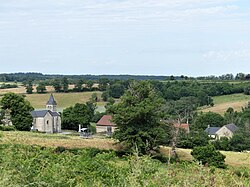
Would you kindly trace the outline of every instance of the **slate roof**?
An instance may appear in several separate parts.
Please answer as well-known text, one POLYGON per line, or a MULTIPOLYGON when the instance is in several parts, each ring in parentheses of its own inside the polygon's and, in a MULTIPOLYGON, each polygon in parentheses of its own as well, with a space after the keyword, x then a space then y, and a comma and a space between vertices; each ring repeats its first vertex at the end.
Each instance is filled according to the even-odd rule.
POLYGON ((47 101, 47 105, 57 105, 57 104, 53 96, 53 94, 51 94, 51 95, 48 102, 47 101))
POLYGON ((111 115, 104 115, 97 123, 97 125, 102 126, 115 126, 116 124, 115 125, 112 121, 111 123, 112 117, 111 115))
POLYGON ((48 112, 53 116, 59 116, 61 115, 57 112, 53 112, 49 110, 34 110, 36 111, 32 111, 31 114, 33 118, 42 117, 44 117, 48 112))
POLYGON ((221 127, 207 127, 205 131, 206 132, 210 135, 215 135, 216 133, 221 127))
POLYGON ((227 128, 232 132, 235 132, 238 128, 235 124, 229 124, 224 126, 227 128))

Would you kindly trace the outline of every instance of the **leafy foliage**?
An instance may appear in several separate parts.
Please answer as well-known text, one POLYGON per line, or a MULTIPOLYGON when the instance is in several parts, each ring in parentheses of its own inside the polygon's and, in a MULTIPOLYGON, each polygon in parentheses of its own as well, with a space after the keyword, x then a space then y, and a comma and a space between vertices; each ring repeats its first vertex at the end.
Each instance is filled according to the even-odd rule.
POLYGON ((82 104, 78 103, 71 107, 67 108, 63 110, 62 119, 62 128, 67 129, 78 130, 80 123, 82 126, 83 127, 87 127, 89 124, 94 115, 94 105, 93 107, 90 103, 86 104, 82 104))
POLYGON ((203 130, 207 128, 208 126, 215 127, 222 127, 226 123, 223 117, 219 114, 213 112, 209 112, 207 113, 203 113, 197 116, 194 120, 194 122, 192 126, 193 129, 198 129, 203 130))
POLYGON ((114 112, 114 121, 117 125, 118 129, 113 136, 120 141, 129 151, 138 150, 139 153, 144 154, 150 154, 158 149, 160 144, 166 144, 169 139, 169 135, 166 126, 160 124, 160 119, 161 109, 163 101, 157 94, 150 83, 145 81, 140 82, 135 82, 131 84, 129 88, 126 92, 121 98, 121 102, 117 104, 113 105, 112 109, 110 110, 114 112))
POLYGON ((30 113, 33 109, 34 110, 33 108, 28 101, 25 100, 23 96, 12 93, 8 93, 4 95, 1 101, 2 109, 7 110, 7 109, 10 110, 11 120, 13 124, 16 128, 18 130, 25 131, 30 130, 30 128, 32 124, 33 119, 30 113))
POLYGON ((194 147, 194 148, 191 153, 191 154, 195 159, 199 161, 204 165, 208 164, 208 166, 214 166, 220 168, 226 168, 225 161, 225 156, 215 149, 215 148, 212 144, 208 144, 210 145, 199 147, 194 147))
POLYGON ((250 172, 248 168, 241 168, 234 171, 230 170, 212 169, 198 165, 194 163, 188 163, 184 162, 168 166, 164 163, 162 163, 147 156, 139 157, 136 155, 128 156, 121 158, 117 157, 115 151, 106 151, 95 149, 67 149, 63 147, 55 148, 50 148, 35 146, 29 146, 10 144, 0 144, 0 166, 1 170, 0 175, 0 186, 58 186, 62 187, 71 186, 167 186, 184 186, 188 187, 197 186, 249 186, 250 184, 248 176, 250 172))

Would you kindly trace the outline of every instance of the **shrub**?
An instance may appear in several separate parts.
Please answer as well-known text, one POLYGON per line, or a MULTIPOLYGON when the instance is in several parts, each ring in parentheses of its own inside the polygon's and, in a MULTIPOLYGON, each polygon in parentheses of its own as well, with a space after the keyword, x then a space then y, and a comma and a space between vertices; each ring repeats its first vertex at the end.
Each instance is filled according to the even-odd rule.
POLYGON ((0 125, 0 130, 3 131, 15 131, 16 130, 15 126, 8 126, 0 125))
POLYGON ((212 144, 208 144, 210 145, 199 147, 195 147, 191 153, 191 154, 196 160, 201 162, 204 165, 208 164, 208 166, 214 166, 218 168, 226 168, 225 161, 225 156, 215 149, 215 148, 212 144))

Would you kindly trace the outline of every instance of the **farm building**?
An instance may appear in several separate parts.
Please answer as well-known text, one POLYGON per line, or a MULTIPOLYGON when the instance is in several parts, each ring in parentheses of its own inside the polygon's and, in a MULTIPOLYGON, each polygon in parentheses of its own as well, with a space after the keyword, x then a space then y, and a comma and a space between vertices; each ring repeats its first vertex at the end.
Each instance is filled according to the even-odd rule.
POLYGON ((216 139, 219 139, 223 137, 232 138, 232 137, 234 133, 238 128, 235 124, 227 124, 229 125, 225 125, 222 127, 212 127, 208 126, 205 131, 206 132, 207 132, 209 137, 216 139))
POLYGON ((181 124, 174 124, 174 127, 177 128, 182 129, 186 131, 186 133, 189 133, 190 131, 189 124, 187 123, 183 123, 181 124))
POLYGON ((31 112, 31 114, 33 118, 33 123, 32 130, 35 130, 40 132, 53 133, 60 133, 61 131, 61 119, 60 115, 56 110, 57 103, 56 102, 52 94, 51 95, 46 105, 46 110, 36 110, 31 112))
POLYGON ((116 128, 116 124, 112 122, 112 116, 110 115, 104 115, 97 123, 96 127, 96 131, 97 133, 106 132, 108 134, 112 134, 116 128))

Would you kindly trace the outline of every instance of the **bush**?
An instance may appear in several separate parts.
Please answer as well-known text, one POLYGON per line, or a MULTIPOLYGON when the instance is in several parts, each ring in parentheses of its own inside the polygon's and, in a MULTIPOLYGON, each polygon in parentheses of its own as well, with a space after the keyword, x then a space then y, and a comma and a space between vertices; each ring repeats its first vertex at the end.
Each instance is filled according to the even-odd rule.
POLYGON ((0 130, 3 131, 15 131, 16 130, 15 126, 8 126, 0 125, 0 130))
POLYGON ((208 144, 210 145, 199 147, 195 147, 191 153, 191 154, 195 159, 195 160, 199 161, 204 165, 213 166, 219 168, 226 168, 225 161, 225 156, 215 149, 215 148, 212 144, 208 144))

